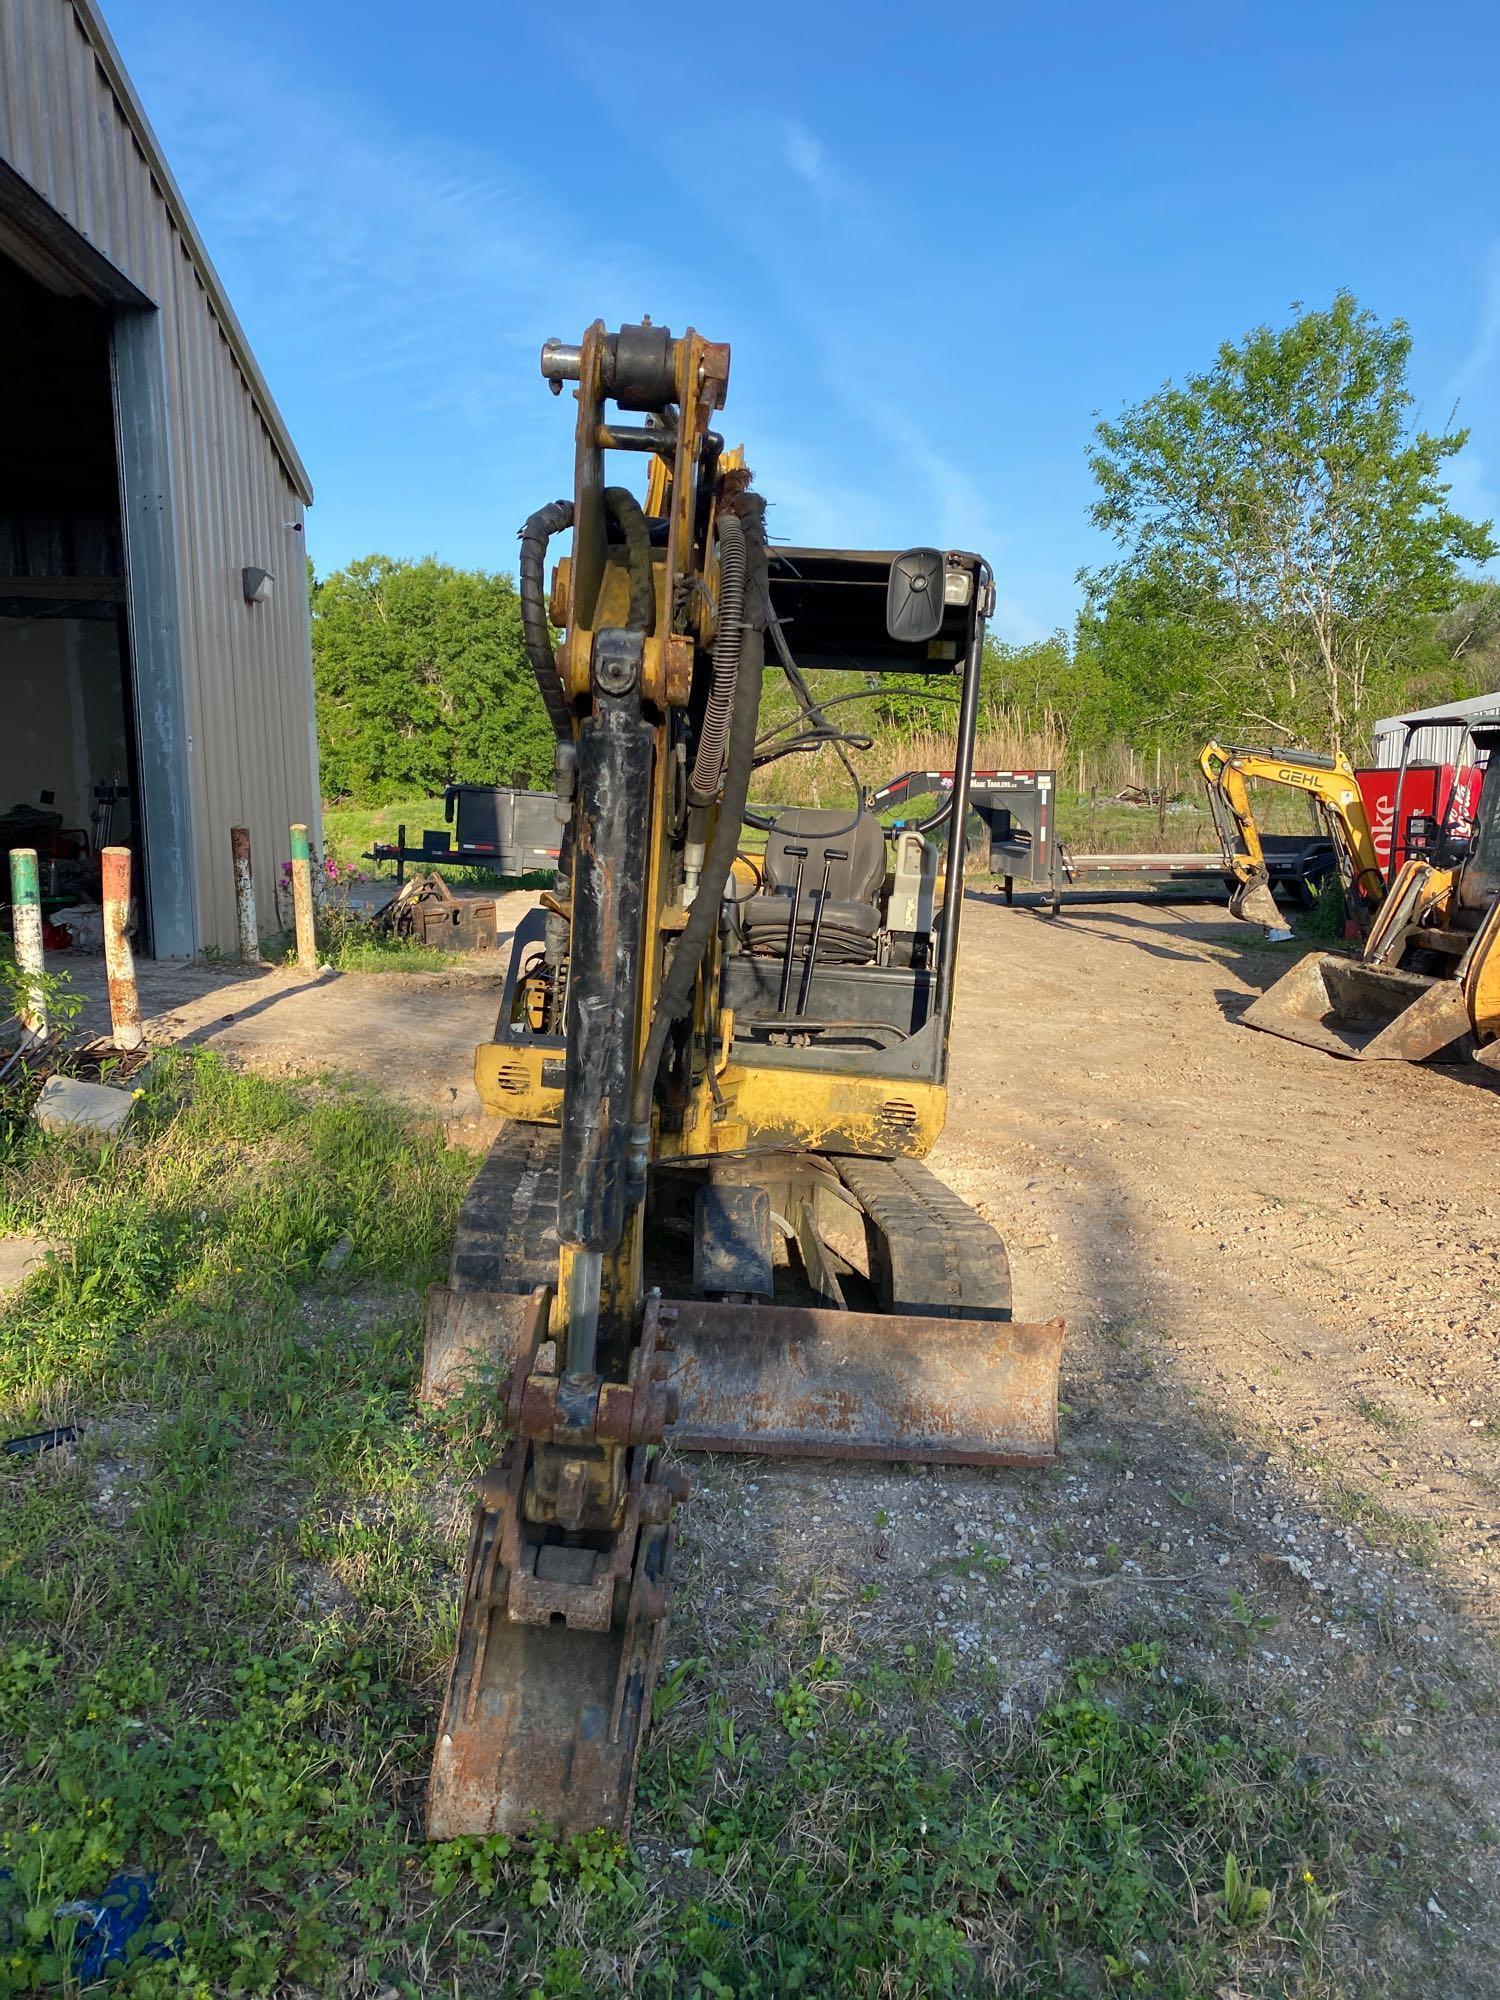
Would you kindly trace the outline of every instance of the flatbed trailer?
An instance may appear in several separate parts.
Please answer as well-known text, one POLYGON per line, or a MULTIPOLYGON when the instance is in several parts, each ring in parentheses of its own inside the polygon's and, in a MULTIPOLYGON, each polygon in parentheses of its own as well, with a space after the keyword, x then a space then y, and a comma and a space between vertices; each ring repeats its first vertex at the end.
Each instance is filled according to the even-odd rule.
MULTIPOLYGON (((1237 881, 1220 852, 1136 852, 1077 854, 1065 845, 1061 849, 1061 872, 1069 884, 1092 878, 1145 877, 1167 880, 1215 882, 1232 892, 1237 881)), ((1331 842, 1321 835, 1262 835, 1270 887, 1301 906, 1309 908, 1316 899, 1321 882, 1336 872, 1336 856, 1331 842)))

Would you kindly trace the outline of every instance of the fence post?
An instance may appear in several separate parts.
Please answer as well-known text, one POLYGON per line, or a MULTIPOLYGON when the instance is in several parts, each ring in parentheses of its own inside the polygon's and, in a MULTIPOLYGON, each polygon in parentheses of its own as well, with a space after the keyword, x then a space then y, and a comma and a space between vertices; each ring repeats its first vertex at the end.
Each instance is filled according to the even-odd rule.
POLYGON ((131 857, 128 847, 110 846, 102 849, 101 864, 105 959, 114 1046, 123 1051, 139 1050, 144 1044, 140 1006, 132 952, 127 933, 131 888, 131 857))
POLYGON ((22 1025, 21 1047, 31 1047, 45 1040, 48 1033, 45 992, 41 982, 44 969, 43 937, 37 851, 31 848, 14 848, 10 855, 10 879, 15 957, 22 980, 23 997, 18 1014, 22 1025))
POLYGON ((244 827, 231 827, 231 838, 235 896, 240 959, 254 964, 260 960, 259 934, 254 894, 250 831, 244 827))
POLYGON ((290 828, 292 881, 298 966, 305 974, 317 971, 317 951, 313 910, 309 837, 306 825, 298 823, 290 828))

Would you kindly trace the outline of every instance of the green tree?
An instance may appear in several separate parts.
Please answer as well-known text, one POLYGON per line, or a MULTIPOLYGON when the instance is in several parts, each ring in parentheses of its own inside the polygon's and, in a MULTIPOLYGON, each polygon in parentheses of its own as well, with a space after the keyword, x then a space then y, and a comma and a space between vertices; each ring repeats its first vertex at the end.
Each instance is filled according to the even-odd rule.
POLYGON ((1059 733, 1075 748, 1093 749, 1106 741, 1114 725, 1112 691, 1101 672, 1098 652, 1072 643, 1067 632, 1060 629, 1043 639, 1015 644, 992 638, 986 641, 981 683, 985 711, 1005 715, 1022 733, 1059 733))
POLYGON ((1497 554, 1489 523, 1469 521, 1449 506, 1443 466, 1467 441, 1464 430, 1437 435, 1412 428, 1406 375, 1412 340, 1403 321, 1384 325, 1342 291, 1326 311, 1301 312, 1284 329, 1261 327, 1220 349, 1213 366, 1098 424, 1090 461, 1100 492, 1091 514, 1122 551, 1115 562, 1083 577, 1097 634, 1113 625, 1112 652, 1171 666, 1164 704, 1204 724, 1252 722, 1342 745, 1386 698, 1415 639, 1460 602, 1467 567, 1497 554))
POLYGON ((553 738, 523 651, 519 601, 512 580, 504 575, 457 569, 430 558, 411 562, 372 554, 312 585, 313 656, 324 794, 373 802, 415 792, 435 792, 448 780, 528 784, 549 779, 553 738))

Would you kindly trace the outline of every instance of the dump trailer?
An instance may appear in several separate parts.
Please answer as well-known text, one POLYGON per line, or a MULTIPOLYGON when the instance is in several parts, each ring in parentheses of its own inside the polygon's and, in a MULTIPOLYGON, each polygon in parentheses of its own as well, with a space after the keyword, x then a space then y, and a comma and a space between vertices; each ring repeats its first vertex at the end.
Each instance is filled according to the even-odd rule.
POLYGON ((751 474, 711 424, 729 386, 729 347, 646 323, 610 331, 597 321, 577 345, 547 343, 541 372, 577 398, 572 496, 540 508, 521 530, 519 585, 527 653, 555 734, 560 860, 555 889, 516 933, 494 1037, 475 1056, 480 1096, 506 1122, 462 1209, 449 1284, 431 1295, 423 1392, 439 1398, 470 1382, 508 1439, 477 1489, 459 1629, 426 1802, 431 1837, 625 1826, 667 1617, 687 1451, 1039 1466, 1055 1458, 1061 1322, 1016 1323, 1003 1242, 922 1163, 944 1124, 961 918, 964 832, 992 573, 981 555, 925 548, 892 553, 770 546, 751 474), (915 829, 889 836, 854 784, 843 702, 875 699, 889 674, 926 677, 956 715, 952 802, 942 851, 915 829), (747 804, 754 773, 778 756, 843 757, 848 804, 759 814, 747 804), (759 694, 768 673, 792 690, 790 719, 763 726, 759 694), (605 472, 631 453, 646 462, 645 501, 605 472), (548 541, 570 529, 572 546, 545 587, 548 541))
POLYGON ((1461 1059, 1467 1055, 1500 1067, 1500 959, 1500 783, 1493 778, 1494 752, 1500 745, 1500 715, 1470 725, 1475 752, 1488 760, 1474 823, 1458 834, 1436 827, 1430 855, 1409 858, 1392 882, 1375 916, 1359 958, 1325 952, 1304 959, 1246 1010, 1246 1024, 1340 1056, 1366 1060, 1461 1059))
POLYGON ((1386 885, 1356 774, 1346 758, 1302 749, 1281 750, 1226 746, 1211 741, 1203 747, 1199 762, 1226 866, 1236 882, 1230 901, 1231 915, 1261 924, 1271 939, 1281 941, 1292 936, 1274 899, 1271 857, 1276 837, 1261 833, 1251 799, 1248 782, 1257 780, 1298 790, 1312 802, 1336 863, 1348 921, 1356 936, 1364 937, 1384 897, 1386 885))

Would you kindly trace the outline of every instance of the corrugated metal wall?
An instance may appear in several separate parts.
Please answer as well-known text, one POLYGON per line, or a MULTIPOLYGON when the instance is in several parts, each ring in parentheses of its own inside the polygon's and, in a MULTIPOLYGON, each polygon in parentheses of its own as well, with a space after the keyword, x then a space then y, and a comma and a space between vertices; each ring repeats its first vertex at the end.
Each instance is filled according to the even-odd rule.
POLYGON ((262 930, 274 928, 273 881, 289 850, 289 823, 319 824, 302 515, 306 479, 259 380, 212 272, 173 214, 181 203, 164 167, 158 172, 111 77, 119 62, 87 0, 0 0, 0 156, 160 309, 176 574, 200 948, 233 949, 236 933, 229 854, 229 827, 251 827, 262 930), (245 603, 240 572, 247 564, 270 570, 276 579, 264 604, 245 603))
MULTIPOLYGON (((1500 715, 1500 692, 1410 712, 1407 716, 1383 718, 1374 724, 1373 739, 1375 762, 1379 768, 1398 768, 1401 762, 1407 737, 1406 723, 1426 718, 1457 717, 1470 718, 1500 715)), ((1441 765, 1455 763, 1463 749, 1465 738, 1464 724, 1459 722, 1445 728, 1427 727, 1412 739, 1412 762, 1441 765)))

